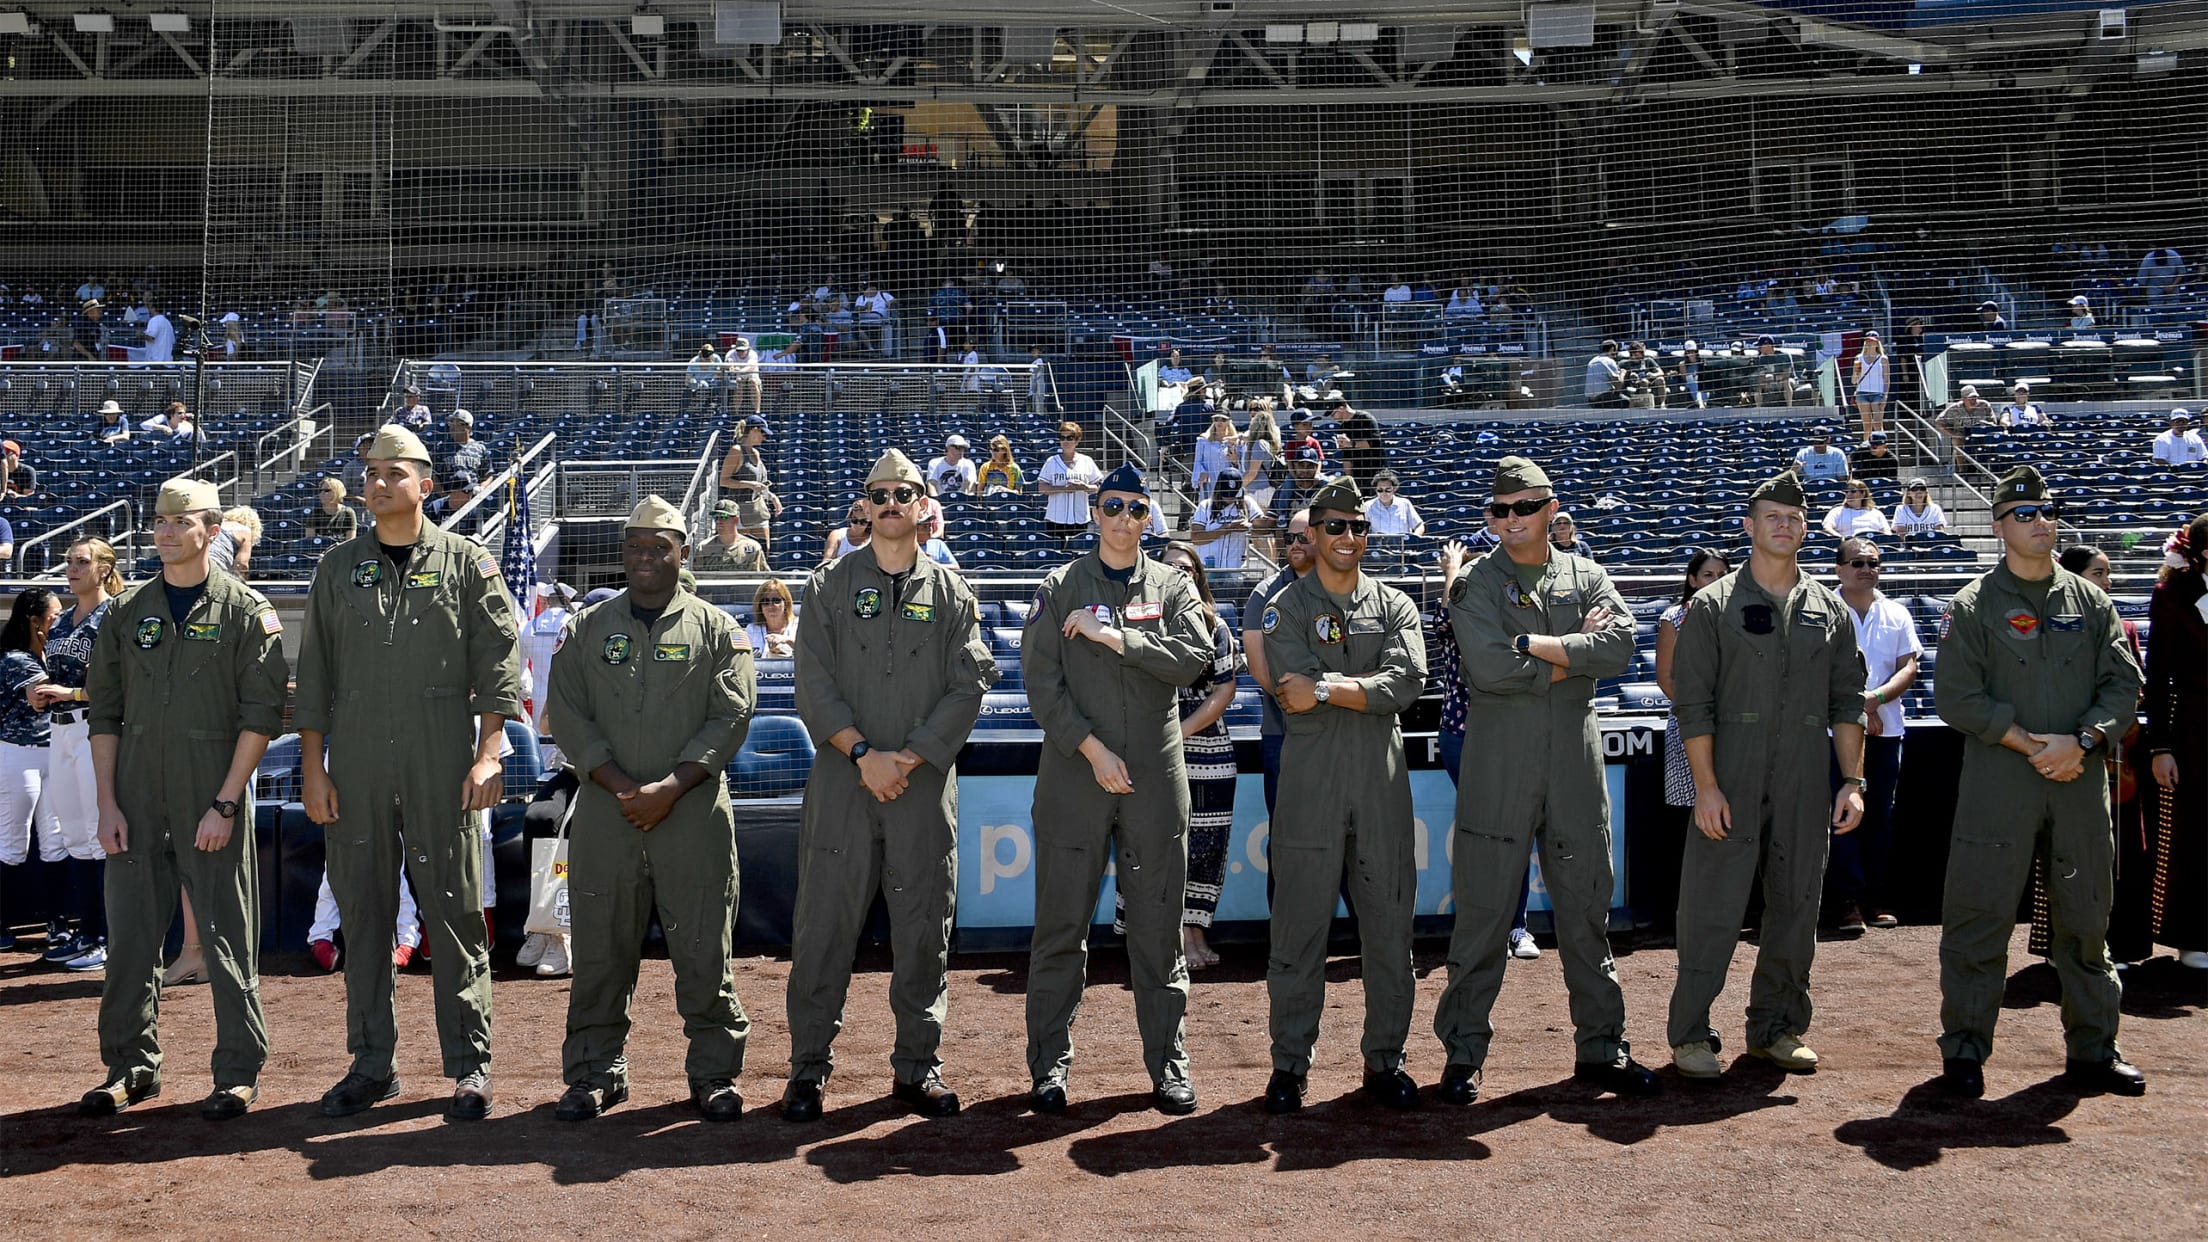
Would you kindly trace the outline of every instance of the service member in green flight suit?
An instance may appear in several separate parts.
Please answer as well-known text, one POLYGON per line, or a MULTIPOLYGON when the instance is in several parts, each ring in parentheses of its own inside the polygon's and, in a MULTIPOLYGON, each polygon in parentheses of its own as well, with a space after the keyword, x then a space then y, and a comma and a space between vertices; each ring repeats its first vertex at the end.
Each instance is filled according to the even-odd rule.
MULTIPOLYGON (((503 721, 520 716, 517 614, 496 561, 480 544, 426 522, 422 507, 433 485, 429 452, 409 430, 387 423, 364 453, 371 528, 324 554, 310 587, 296 677, 295 723, 300 733, 305 810, 323 828, 328 874, 345 928, 387 929, 395 924, 399 870, 404 863, 428 934, 443 1072, 456 1083, 447 1115, 463 1121, 488 1117, 491 1101, 491 993, 479 816, 501 797, 503 721)), ((351 1069, 320 1101, 325 1116, 351 1115, 397 1095, 394 968, 389 951, 354 951, 345 958, 346 1022, 351 1069)))
POLYGON ((1935 690, 1937 711, 1966 738, 1945 886, 1941 963, 1943 1084, 1957 1095, 1978 1098, 2006 983, 2007 951, 2036 851, 2047 855, 2052 961, 2061 983, 2068 1081, 2087 1090, 2141 1096, 2146 1080, 2117 1047, 2122 989, 2105 944, 2114 886, 2114 837, 2102 758, 2135 718, 2141 678, 2112 603, 2098 587, 2056 565, 2059 511, 2042 476, 2027 464, 2003 476, 1992 499, 1993 530, 2004 544, 2004 561, 1955 593, 1944 619, 1935 690))
POLYGON ((1397 714, 1416 701, 1426 682, 1425 644, 1418 608, 1405 594, 1360 572, 1370 527, 1355 481, 1343 478, 1321 487, 1308 504, 1314 569, 1276 595, 1261 619, 1268 668, 1287 721, 1277 803, 1270 829, 1270 865, 1275 878, 1268 980, 1273 1067, 1264 1102, 1269 1113, 1300 1111, 1324 1001, 1326 944, 1345 870, 1360 932, 1365 996, 1363 1092, 1391 1109, 1416 1107, 1418 1087, 1403 1067, 1415 985, 1411 950, 1416 881, 1412 795, 1397 714))
POLYGON ((627 591, 571 618, 552 661, 546 717, 552 735, 586 781, 578 790, 569 830, 572 988, 562 1057, 567 1090, 554 1111, 563 1120, 589 1119, 628 1098, 627 1037, 643 939, 656 909, 673 969, 676 1005, 689 1043, 686 1071, 693 1105, 709 1121, 735 1121, 743 1108, 737 1087, 749 1024, 735 991, 731 967, 732 923, 740 889, 733 811, 723 771, 744 740, 755 701, 754 653, 731 616, 683 586, 680 574, 689 551, 682 513, 656 494, 638 504, 625 525, 622 545, 627 591))
POLYGON ((1805 496, 1791 470, 1763 483, 1752 494, 1743 524, 1753 547, 1746 565, 1705 588, 1690 601, 1675 651, 1673 704, 1696 787, 1695 828, 1686 842, 1677 921, 1677 974, 1668 1023, 1675 1067, 1686 1078, 1718 1078, 1720 1042, 1708 1011, 1724 986, 1752 887, 1760 872, 1765 905, 1745 1024, 1747 1051, 1795 1074, 1815 1071, 1819 1056, 1802 1041, 1813 1017, 1809 981, 1830 835, 1853 831, 1861 819, 1865 665, 1854 638, 1852 614, 1833 591, 1800 570, 1796 560, 1807 529, 1805 496), (1830 771, 1835 757, 1843 776, 1841 791, 1832 795, 1830 771))
POLYGON ((1502 548, 1459 576, 1449 603, 1467 691, 1467 719, 1452 852, 1454 921, 1447 986, 1436 1010, 1435 1027, 1449 1057, 1438 1092, 1444 1102, 1464 1106, 1476 1099, 1493 1033, 1489 1015, 1502 985, 1513 915, 1533 846, 1539 843, 1575 1029, 1575 1077, 1621 1095, 1654 1095, 1660 1086, 1654 1073, 1631 1059, 1625 1038, 1626 1008, 1607 938, 1609 904, 1614 882, 1609 797, 1593 697, 1598 679, 1623 674, 1634 654, 1634 617, 1602 567, 1551 545, 1547 531, 1558 501, 1548 475, 1533 461, 1511 455, 1498 462, 1488 522, 1502 548))
POLYGON ((259 905, 250 776, 281 725, 287 678, 277 615, 263 596, 209 564, 209 542, 221 523, 222 500, 212 483, 180 477, 162 484, 152 528, 163 575, 118 598, 88 665, 89 722, 100 842, 108 857, 105 880, 109 956, 98 1018, 99 1043, 108 1080, 81 1098, 80 1112, 102 1116, 159 1094, 162 1056, 156 1025, 164 940, 174 919, 180 882, 192 903, 212 985, 216 1039, 212 1062, 214 1089, 200 1111, 214 1121, 242 1116, 256 1099, 269 1044, 258 992, 259 905))
POLYGON ((1187 977, 1181 933, 1189 810, 1176 695, 1211 659, 1212 648, 1200 602, 1186 575, 1144 554, 1140 545, 1152 508, 1143 477, 1126 465, 1101 480, 1097 499, 1098 549, 1051 573, 1038 590, 1022 643, 1030 709, 1043 731, 1032 813, 1035 832, 1035 912, 1026 1006, 1031 1105, 1038 1114, 1063 1113, 1072 1054, 1071 1028, 1084 990, 1089 934, 1107 861, 1116 857, 1117 890, 1125 897, 1126 947, 1154 1106, 1166 1114, 1185 1114, 1197 1107, 1184 1042, 1187 977))
POLYGON ((820 1117, 822 1088, 832 1069, 831 1045, 841 1025, 859 937, 877 892, 887 904, 891 928, 894 1097, 926 1116, 951 1116, 959 1110, 958 1096, 942 1082, 939 1050, 948 997, 948 955, 957 885, 957 759, 998 671, 981 634, 976 596, 957 572, 920 554, 916 521, 926 484, 916 464, 894 448, 882 454, 865 481, 864 504, 873 524, 872 542, 813 573, 795 651, 797 709, 818 749, 805 794, 787 1004, 792 1047, 791 1076, 781 1104, 785 1119, 802 1122, 820 1117))

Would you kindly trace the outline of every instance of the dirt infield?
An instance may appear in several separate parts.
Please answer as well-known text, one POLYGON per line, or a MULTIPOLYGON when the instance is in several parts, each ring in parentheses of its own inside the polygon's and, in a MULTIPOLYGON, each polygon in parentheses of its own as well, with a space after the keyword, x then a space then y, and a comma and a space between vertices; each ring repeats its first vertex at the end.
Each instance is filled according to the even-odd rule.
MULTIPOLYGON (((1752 948, 1744 947, 1718 1011, 1731 1065, 1722 1083, 1667 1082, 1652 1102, 1599 1098, 1569 1080, 1570 1028, 1556 954, 1510 966, 1481 1102, 1386 1114, 1357 1099, 1355 958, 1336 960, 1309 1108, 1301 1117, 1268 1118, 1257 1103, 1269 1066, 1262 956, 1244 947, 1196 979, 1188 1032, 1202 1108, 1178 1120, 1150 1112, 1121 957, 1100 952, 1082 1021, 1070 1113, 1044 1120, 1023 1110, 1022 957, 962 958, 956 961, 945 1071, 968 1105, 960 1118, 923 1122, 888 1102, 886 963, 870 959, 856 987, 823 1122, 790 1126, 771 1110, 786 1066, 782 959, 740 958, 737 986, 754 1019, 742 1122, 707 1127, 687 1107, 668 964, 648 960, 637 1000, 632 1103, 584 1126, 553 1120, 566 983, 503 974, 496 989, 497 1109, 489 1123, 444 1123, 426 974, 402 976, 401 1099, 342 1122, 320 1118, 314 1101, 345 1069, 340 982, 302 958, 274 961, 263 985, 274 1050, 253 1115, 221 1126, 198 1119, 212 1025, 204 987, 168 997, 166 1094, 115 1119, 78 1119, 72 1101, 99 1078, 93 1026, 99 982, 0 958, 0 1159, 6 1170, 4 1237, 436 1236, 761 1237, 1298 1236, 1453 1237, 1469 1231, 1515 1237, 2200 1237, 2208 1234, 2208 986, 2166 958, 2133 972, 2125 1000, 2125 1050, 2152 1079, 2145 1099, 2080 1098, 2055 1079, 2062 1055, 2052 973, 2015 946, 2008 1007, 1983 1102, 1953 1103, 1926 1084, 1937 1071, 1936 928, 1908 928, 1822 946, 1817 977, 1819 1073, 1790 1079, 1760 1062, 1733 1059, 1752 948)), ((1619 957, 1642 1058, 1659 1065, 1673 954, 1650 948, 1619 957)), ((1423 945, 1410 1068, 1423 1084, 1438 1078, 1442 1056, 1427 1027, 1444 978, 1437 945, 1423 945)))

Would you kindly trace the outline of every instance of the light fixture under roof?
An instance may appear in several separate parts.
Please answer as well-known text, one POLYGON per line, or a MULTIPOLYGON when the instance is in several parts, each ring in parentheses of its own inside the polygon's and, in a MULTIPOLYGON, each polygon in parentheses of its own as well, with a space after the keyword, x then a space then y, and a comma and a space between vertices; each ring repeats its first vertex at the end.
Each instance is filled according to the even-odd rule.
POLYGON ((185 34, 191 31, 191 20, 189 14, 179 13, 153 13, 148 16, 150 29, 157 33, 185 34))
POLYGON ((74 27, 79 34, 112 34, 115 29, 115 20, 112 14, 104 13, 78 13, 73 15, 74 27))

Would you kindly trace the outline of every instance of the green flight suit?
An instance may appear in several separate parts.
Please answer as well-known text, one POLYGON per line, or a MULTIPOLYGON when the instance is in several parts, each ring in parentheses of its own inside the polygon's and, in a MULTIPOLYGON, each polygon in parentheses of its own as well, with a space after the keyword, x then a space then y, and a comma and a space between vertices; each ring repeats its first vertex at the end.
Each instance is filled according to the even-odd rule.
POLYGON ((345 957, 347 1035, 353 1073, 390 1078, 397 1035, 389 930, 396 921, 399 871, 404 864, 428 935, 443 1070, 454 1079, 490 1065, 491 989, 478 816, 464 809, 462 786, 474 757, 478 713, 520 718, 517 617, 495 559, 473 541, 426 523, 403 570, 383 555, 373 526, 323 555, 310 589, 296 676, 295 726, 324 734, 340 818, 323 830, 328 875, 352 949, 345 957))
POLYGON ((1084 989, 1089 933, 1107 861, 1114 861, 1118 891, 1125 899, 1126 946, 1145 1063, 1155 1086, 1189 1077, 1183 1035, 1188 983, 1181 936, 1190 809, 1178 716, 1178 688, 1196 679, 1213 655, 1209 624, 1193 587, 1184 573, 1143 553, 1125 583, 1114 579, 1094 551, 1052 572, 1038 590, 1023 638, 1025 681, 1031 712, 1043 731, 1032 811, 1035 834, 1035 909, 1026 1006, 1029 1069, 1035 1084, 1065 1080, 1072 1060, 1071 1030, 1084 989), (1106 610, 1124 636, 1122 653, 1089 639, 1063 637, 1064 622, 1074 610, 1106 610), (1126 764, 1131 793, 1106 793, 1079 747, 1091 735, 1126 764))
POLYGON ((1291 672, 1321 679, 1330 672, 1349 676, 1363 687, 1367 704, 1361 712, 1325 702, 1309 712, 1287 714, 1278 798, 1270 829, 1270 855, 1274 884, 1268 977, 1273 1068, 1301 1076, 1307 1074, 1324 1004, 1326 945, 1346 867, 1361 940, 1366 1011, 1361 1050, 1367 1069, 1389 1071, 1402 1067, 1413 1002, 1412 929, 1416 888, 1414 817, 1398 714, 1416 701, 1426 684, 1426 656, 1421 617, 1408 595, 1364 575, 1347 597, 1328 592, 1316 571, 1281 590, 1260 619, 1269 670, 1276 679, 1291 672))
POLYGON ((740 1076, 749 1023, 735 990, 731 966, 732 924, 740 887, 733 812, 724 772, 747 732, 757 693, 752 649, 731 617, 692 592, 679 590, 650 626, 634 615, 626 591, 571 618, 552 661, 546 716, 549 729, 581 779, 569 831, 572 984, 563 1052, 563 1078, 570 1086, 626 1087, 628 1067, 625 1051, 642 944, 656 908, 674 973, 675 1003, 689 1042, 686 1070, 691 1085, 740 1076), (711 775, 677 800, 666 818, 646 832, 624 819, 618 798, 590 776, 609 762, 641 784, 663 779, 682 763, 699 763, 711 775))
POLYGON ((1607 573, 1592 560, 1552 550, 1541 589, 1527 593, 1510 557, 1498 551, 1461 575, 1449 603, 1467 694, 1467 719, 1451 853, 1454 923, 1449 956, 1449 983, 1436 1009, 1435 1028, 1452 1064, 1483 1066, 1494 1034, 1489 1015, 1501 987, 1519 888, 1536 841, 1551 902, 1575 1031, 1577 1062, 1609 1064, 1626 1052, 1626 1010, 1607 938, 1609 901, 1614 883, 1610 811, 1601 736, 1592 702, 1598 679, 1622 674, 1635 655, 1634 617, 1607 573), (1519 633, 1559 637, 1571 662, 1566 678, 1552 682, 1552 664, 1514 650, 1519 633), (1583 618, 1599 606, 1611 610, 1610 624, 1593 634, 1579 633, 1583 618))
POLYGON ((2105 943, 2114 886, 2114 837, 2100 747, 2087 754, 2083 775, 2062 784, 2041 776, 2028 757, 1999 744, 2012 724, 2035 734, 2069 735, 2091 727, 2111 742, 2123 736, 2136 715, 2141 676, 2112 603, 2096 586, 2058 566, 2051 584, 2026 585, 2003 564, 1963 587, 1950 601, 1943 628, 1934 698, 1941 718, 1966 736, 1945 885, 1941 961, 1943 1056, 1982 1061, 1988 1057, 2005 986, 2008 945, 2036 850, 2046 854, 2052 936, 2049 954, 2062 985, 2062 1014, 2069 1059, 2101 1063, 2118 1057, 2120 986, 2105 943))
POLYGON ((1723 988, 1759 866, 1765 903, 1747 1011, 1746 1037, 1749 1048, 1768 1048, 1783 1036, 1805 1034, 1813 1016, 1808 987, 1832 814, 1832 726, 1864 723, 1865 666, 1854 636, 1853 616, 1836 594, 1804 572, 1783 599, 1766 593, 1743 567, 1705 588, 1690 601, 1675 650, 1673 707, 1683 739, 1712 735, 1717 786, 1730 805, 1732 826, 1723 841, 1687 831, 1677 921, 1678 975, 1670 1006, 1668 1037, 1672 1046, 1716 1038, 1708 1012, 1723 988))
POLYGON ((733 544, 725 544, 716 533, 699 546, 693 567, 698 573, 715 574, 768 571, 769 567, 765 551, 758 541, 739 532, 733 544))
POLYGON ((210 978, 216 1029, 212 1068, 216 1087, 255 1084, 267 1057, 268 1039, 259 997, 257 963, 259 923, 255 829, 250 783, 242 795, 230 840, 220 851, 201 851, 194 844, 199 823, 222 788, 241 732, 278 736, 288 677, 275 613, 265 598, 222 570, 210 570, 205 592, 180 626, 173 620, 160 578, 120 596, 99 634, 87 672, 89 733, 117 737, 114 794, 127 826, 125 851, 106 860, 105 887, 109 953, 98 1017, 100 1052, 111 1078, 158 1074, 162 1059, 156 1028, 164 941, 176 913, 179 881, 191 899, 210 978))
POLYGON ((921 1085, 936 1076, 948 992, 947 967, 956 896, 957 782, 955 763, 998 671, 981 634, 975 594, 957 572, 919 555, 900 591, 869 545, 814 572, 795 649, 796 707, 817 747, 802 811, 800 866, 786 998, 793 1079, 824 1083, 832 1071, 831 1045, 841 1026, 858 941, 876 893, 882 894, 890 916, 893 969, 889 998, 897 1029, 890 1060, 897 1081, 921 1085), (846 728, 856 728, 870 747, 886 753, 908 748, 926 761, 908 773, 906 791, 888 803, 878 802, 860 781, 857 764, 828 740, 846 728))

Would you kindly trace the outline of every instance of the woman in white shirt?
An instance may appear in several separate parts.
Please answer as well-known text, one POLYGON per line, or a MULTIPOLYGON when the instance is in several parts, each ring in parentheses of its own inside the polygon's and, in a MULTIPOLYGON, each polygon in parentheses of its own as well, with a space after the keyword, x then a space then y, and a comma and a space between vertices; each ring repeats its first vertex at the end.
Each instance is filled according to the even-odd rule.
POLYGON ((1190 519, 1191 542, 1197 547, 1205 566, 1210 569, 1236 569, 1242 566, 1246 552, 1248 534, 1260 514, 1242 493, 1242 481, 1239 472, 1229 468, 1218 475, 1209 498, 1198 504, 1190 519))
POLYGON ((1038 471, 1039 490, 1046 496, 1046 530, 1062 538, 1076 535, 1087 529, 1090 520, 1089 501, 1104 476, 1093 459, 1077 450, 1083 434, 1079 424, 1065 420, 1057 428, 1060 452, 1047 459, 1038 471))
POLYGON ((824 563, 833 562, 842 556, 867 546, 871 539, 872 527, 871 517, 864 501, 858 499, 850 506, 845 524, 832 530, 828 537, 823 558, 824 563))
POLYGON ((1208 430, 1195 442, 1191 482, 1192 493, 1199 496, 1209 495, 1212 484, 1223 472, 1233 466, 1233 454, 1238 445, 1231 414, 1222 410, 1211 414, 1208 430))
POLYGON ((1884 514, 1872 504, 1870 488, 1863 480, 1850 477, 1844 482, 1844 501, 1825 513, 1822 525, 1826 532, 1842 538, 1863 535, 1890 533, 1890 527, 1884 514))
POLYGON ((788 588, 779 578, 768 578, 755 591, 752 609, 752 621, 746 628, 747 637, 758 658, 793 659, 797 619, 795 603, 788 588))
POLYGON ((1894 509, 1890 523, 1890 532, 1904 539, 1942 534, 1945 530, 1944 514, 1939 504, 1930 500, 1928 481, 1922 478, 1911 480, 1907 486, 1904 501, 1894 509))
POLYGON ((1424 534, 1424 524, 1414 505, 1399 496, 1399 477, 1391 470, 1383 469, 1373 477, 1374 498, 1367 502, 1364 515, 1371 524, 1370 534, 1376 536, 1411 536, 1424 534))
POLYGON ((1865 332, 1853 369, 1853 385, 1865 443, 1872 434, 1883 431, 1884 412, 1889 389, 1889 361, 1877 332, 1865 332))

